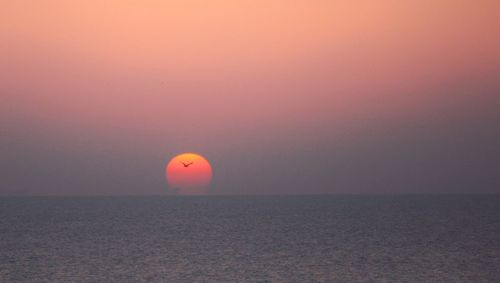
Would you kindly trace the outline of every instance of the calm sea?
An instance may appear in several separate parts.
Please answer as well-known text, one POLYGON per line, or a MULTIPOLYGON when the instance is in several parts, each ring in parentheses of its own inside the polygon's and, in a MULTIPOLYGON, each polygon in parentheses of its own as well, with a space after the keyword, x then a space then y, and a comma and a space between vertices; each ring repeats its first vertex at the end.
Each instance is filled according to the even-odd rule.
POLYGON ((38 197, 0 198, 0 282, 127 282, 150 281, 175 282, 268 282, 367 282, 377 281, 436 282, 500 282, 500 196, 489 195, 417 196, 297 196, 223 197, 38 197))

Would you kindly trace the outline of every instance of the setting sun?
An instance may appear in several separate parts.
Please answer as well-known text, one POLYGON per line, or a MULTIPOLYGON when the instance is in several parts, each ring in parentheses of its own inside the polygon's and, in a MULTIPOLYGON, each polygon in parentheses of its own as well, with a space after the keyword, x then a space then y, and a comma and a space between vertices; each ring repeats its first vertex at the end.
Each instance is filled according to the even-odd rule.
POLYGON ((176 156, 169 162, 166 168, 166 176, 169 186, 179 194, 184 195, 196 195, 205 194, 212 178, 212 169, 210 164, 205 158, 200 155, 192 153, 185 153, 176 156))

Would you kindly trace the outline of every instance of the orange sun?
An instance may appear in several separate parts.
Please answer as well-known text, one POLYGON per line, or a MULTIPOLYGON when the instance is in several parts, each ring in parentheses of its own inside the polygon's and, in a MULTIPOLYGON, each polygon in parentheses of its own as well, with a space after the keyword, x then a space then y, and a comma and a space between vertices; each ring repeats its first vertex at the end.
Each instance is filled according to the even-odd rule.
POLYGON ((183 153, 172 158, 166 167, 166 175, 167 181, 170 187, 177 191, 178 194, 185 195, 200 195, 206 193, 212 178, 212 169, 210 164, 205 158, 200 155, 192 153, 183 153))

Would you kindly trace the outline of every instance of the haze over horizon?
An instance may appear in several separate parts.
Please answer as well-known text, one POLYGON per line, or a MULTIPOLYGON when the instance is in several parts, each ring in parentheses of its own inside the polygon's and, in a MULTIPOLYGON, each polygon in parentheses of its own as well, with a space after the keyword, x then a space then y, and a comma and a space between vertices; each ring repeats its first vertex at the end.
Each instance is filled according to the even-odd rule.
POLYGON ((354 3, 338 1, 204 1, 187 0, 155 1, 126 1, 111 0, 78 2, 48 1, 5 1, 0 13, 0 195, 143 195, 169 193, 165 177, 165 166, 172 156, 185 152, 199 152, 211 162, 214 176, 211 190, 212 194, 338 194, 423 193, 500 193, 500 11, 498 1, 365 1, 354 3))

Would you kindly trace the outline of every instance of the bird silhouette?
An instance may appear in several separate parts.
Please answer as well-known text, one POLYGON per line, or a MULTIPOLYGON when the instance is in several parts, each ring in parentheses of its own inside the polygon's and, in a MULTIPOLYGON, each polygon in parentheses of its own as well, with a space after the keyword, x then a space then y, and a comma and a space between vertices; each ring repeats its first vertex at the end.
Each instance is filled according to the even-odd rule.
POLYGON ((192 162, 188 163, 180 162, 184 165, 183 166, 187 168, 188 167, 194 163, 192 162))

